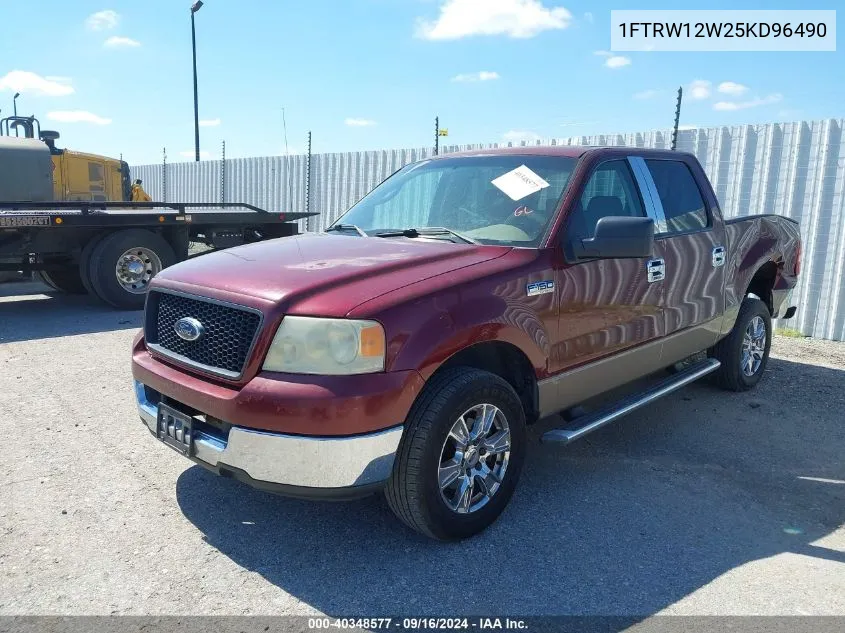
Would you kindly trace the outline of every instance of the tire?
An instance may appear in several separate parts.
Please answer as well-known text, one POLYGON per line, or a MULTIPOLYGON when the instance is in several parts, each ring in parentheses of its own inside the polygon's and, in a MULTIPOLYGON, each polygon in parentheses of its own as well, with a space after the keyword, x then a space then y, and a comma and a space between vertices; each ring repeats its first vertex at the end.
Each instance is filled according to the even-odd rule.
POLYGON ((93 292, 104 302, 121 309, 135 310, 144 308, 147 286, 153 275, 176 263, 176 256, 170 245, 159 235, 143 229, 129 229, 115 232, 105 237, 93 248, 88 266, 88 275, 93 292), (127 290, 118 279, 116 269, 123 255, 131 251, 137 251, 139 264, 143 269, 141 274, 145 279, 139 280, 134 292, 127 290))
MULTIPOLYGON (((509 502, 518 481, 526 451, 525 416, 520 399, 512 387, 497 375, 473 368, 457 367, 435 375, 416 400, 406 421, 406 426, 385 491, 388 504, 399 519, 413 529, 431 538, 448 541, 466 538, 482 531, 495 521, 509 502), (456 466, 454 472, 461 473, 455 483, 455 489, 448 488, 442 494, 440 485, 441 459, 446 455, 457 462, 460 454, 447 455, 455 441, 449 434, 459 418, 464 418, 471 431, 479 428, 469 424, 473 417, 472 408, 483 405, 494 405, 503 416, 509 435, 509 454, 498 486, 480 468, 499 470, 504 453, 483 455, 484 443, 472 440, 480 449, 463 451, 470 469, 456 466), (472 472, 471 480, 480 500, 472 502, 469 512, 460 512, 449 506, 446 497, 456 500, 465 472, 472 472), (494 492, 486 501, 481 480, 482 473, 494 492)), ((503 433, 500 416, 496 413, 496 421, 487 439, 492 441, 503 433)))
POLYGON ((79 267, 70 263, 65 269, 57 269, 36 271, 36 278, 37 278, 54 289, 69 294, 86 294, 87 290, 81 279, 79 267))
POLYGON ((746 391, 754 387, 761 379, 765 371, 770 353, 772 333, 771 315, 765 303, 758 298, 746 297, 741 306, 737 320, 730 334, 719 342, 710 352, 710 356, 722 362, 720 368, 712 374, 714 382, 724 389, 737 392, 746 391), (750 340, 758 351, 762 343, 762 356, 757 352, 746 367, 743 362, 744 352, 750 340), (753 324, 762 324, 766 331, 761 333, 753 324), (757 342, 750 334, 758 333, 757 342), (748 341, 745 334, 749 334, 748 341))
POLYGON ((44 274, 44 271, 38 270, 33 272, 33 279, 39 281, 48 286, 53 290, 60 291, 60 290, 49 277, 44 274))
POLYGON ((85 245, 81 252, 79 262, 79 270, 81 281, 88 293, 93 296, 96 296, 96 293, 91 282, 90 271, 90 264, 93 251, 96 247, 107 235, 100 234, 92 237, 85 245))

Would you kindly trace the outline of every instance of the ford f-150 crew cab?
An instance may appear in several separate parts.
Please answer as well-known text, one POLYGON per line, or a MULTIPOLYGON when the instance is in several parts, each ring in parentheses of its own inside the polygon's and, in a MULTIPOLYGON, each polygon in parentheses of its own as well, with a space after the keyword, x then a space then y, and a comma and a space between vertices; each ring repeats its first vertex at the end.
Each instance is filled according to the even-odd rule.
POLYGON ((323 233, 297 235, 225 250, 167 268, 154 277, 147 296, 144 330, 134 339, 132 365, 140 417, 154 435, 201 466, 257 487, 299 497, 336 498, 383 490, 395 514, 410 527, 437 539, 459 539, 483 530, 500 515, 514 491, 526 453, 526 425, 560 412, 557 426, 543 434, 543 441, 570 442, 706 374, 733 392, 751 388, 762 378, 769 355, 773 318, 794 315, 789 298, 799 273, 800 237, 796 222, 764 214, 724 221, 714 192, 696 158, 685 153, 631 148, 557 147, 503 149, 448 155, 408 165, 382 183, 323 233), (610 404, 592 405, 601 395, 627 385, 627 393, 610 404))

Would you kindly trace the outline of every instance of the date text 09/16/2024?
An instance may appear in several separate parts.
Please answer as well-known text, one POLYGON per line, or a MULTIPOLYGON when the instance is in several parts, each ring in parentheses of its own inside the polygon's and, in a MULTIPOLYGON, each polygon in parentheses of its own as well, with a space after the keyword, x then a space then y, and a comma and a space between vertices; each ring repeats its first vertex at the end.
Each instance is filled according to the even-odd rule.
POLYGON ((308 618, 308 630, 348 629, 388 630, 392 629, 421 631, 420 630, 526 630, 528 626, 525 620, 517 618, 483 617, 474 618, 458 617, 405 617, 401 618, 381 617, 338 618, 320 617, 308 618))

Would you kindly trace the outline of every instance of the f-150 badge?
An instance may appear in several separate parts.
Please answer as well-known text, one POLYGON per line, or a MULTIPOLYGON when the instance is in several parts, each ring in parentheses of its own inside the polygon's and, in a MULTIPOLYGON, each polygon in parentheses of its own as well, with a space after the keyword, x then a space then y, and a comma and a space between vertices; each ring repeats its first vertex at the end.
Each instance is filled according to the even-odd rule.
POLYGON ((554 281, 550 280, 530 283, 526 287, 527 296, 532 296, 550 293, 554 293, 554 281))

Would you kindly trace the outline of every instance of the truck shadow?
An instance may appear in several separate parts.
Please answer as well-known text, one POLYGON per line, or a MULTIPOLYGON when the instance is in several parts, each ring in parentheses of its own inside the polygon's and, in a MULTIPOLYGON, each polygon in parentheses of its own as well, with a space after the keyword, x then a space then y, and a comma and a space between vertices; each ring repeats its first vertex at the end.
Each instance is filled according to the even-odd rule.
POLYGON ((789 552, 845 563, 845 553, 812 544, 845 523, 845 489, 841 455, 845 454, 845 438, 840 427, 845 371, 772 358, 766 379, 753 394, 727 394, 700 382, 567 448, 537 444, 546 422, 533 429, 526 468, 510 506, 493 528, 466 542, 441 544, 419 537, 396 521, 381 497, 343 503, 313 503, 280 498, 213 475, 199 467, 188 468, 178 479, 177 496, 182 512, 217 550, 315 609, 333 615, 416 614, 540 615, 553 614, 647 616, 670 606, 729 571, 747 563, 789 552), (808 416, 796 393, 813 399, 813 416, 808 416))
POLYGON ((14 342, 109 331, 141 328, 143 311, 119 311, 87 295, 69 295, 58 292, 38 282, 17 282, 0 284, 0 344, 14 342))

